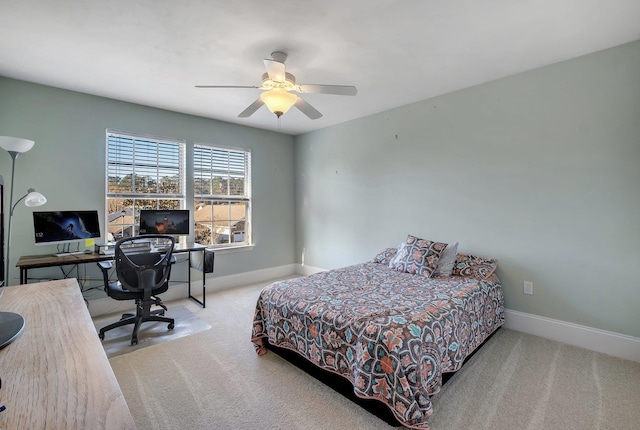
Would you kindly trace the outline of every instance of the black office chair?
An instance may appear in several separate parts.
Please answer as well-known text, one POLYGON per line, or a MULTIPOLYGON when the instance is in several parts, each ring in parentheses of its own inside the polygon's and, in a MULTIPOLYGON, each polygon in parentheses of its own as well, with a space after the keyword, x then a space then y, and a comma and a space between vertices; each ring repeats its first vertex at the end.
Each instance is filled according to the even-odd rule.
POLYGON ((98 266, 102 269, 107 295, 116 300, 135 300, 136 306, 136 314, 124 314, 120 320, 99 330, 99 339, 104 340, 105 332, 115 328, 130 324, 134 324, 131 342, 132 346, 138 343, 138 329, 143 322, 152 321, 167 322, 169 331, 174 328, 174 319, 163 316, 167 309, 158 295, 167 291, 171 268, 176 259, 172 255, 175 243, 173 237, 165 235, 147 235, 140 237, 133 237, 123 238, 117 241, 115 247, 115 271, 119 282, 109 282, 109 270, 113 267, 113 263, 109 261, 98 262, 98 266), (153 245, 151 249, 140 248, 141 243, 146 245, 147 241, 153 245), (158 305, 161 309, 151 311, 151 305, 158 305))

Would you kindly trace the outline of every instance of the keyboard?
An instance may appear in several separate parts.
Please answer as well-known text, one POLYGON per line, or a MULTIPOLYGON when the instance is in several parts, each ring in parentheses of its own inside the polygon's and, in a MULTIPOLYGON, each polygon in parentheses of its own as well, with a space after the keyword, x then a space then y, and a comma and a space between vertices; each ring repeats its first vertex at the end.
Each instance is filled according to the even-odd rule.
MULTIPOLYGON (((170 247, 171 246, 167 246, 161 245, 163 246, 156 246, 154 247, 155 251, 162 252, 167 251, 170 247)), ((174 246, 174 250, 178 247, 174 246)))
POLYGON ((57 253, 53 254, 54 256, 59 257, 63 257, 72 255, 76 255, 85 254, 85 251, 76 251, 74 252, 69 252, 57 253))

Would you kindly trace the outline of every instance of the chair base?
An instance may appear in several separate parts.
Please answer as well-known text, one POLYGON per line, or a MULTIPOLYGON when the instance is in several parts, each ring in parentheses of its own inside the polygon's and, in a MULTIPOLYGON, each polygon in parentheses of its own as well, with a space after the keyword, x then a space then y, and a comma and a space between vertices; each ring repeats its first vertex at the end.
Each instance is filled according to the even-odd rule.
POLYGON ((151 321, 164 322, 168 323, 168 330, 172 330, 175 325, 175 319, 164 316, 165 310, 160 308, 159 310, 151 311, 148 316, 144 317, 141 313, 135 314, 123 314, 121 319, 100 329, 99 334, 99 339, 104 340, 105 336, 105 332, 115 328, 131 324, 134 324, 134 327, 131 340, 131 345, 136 345, 138 342, 138 332, 141 324, 145 322, 151 321))

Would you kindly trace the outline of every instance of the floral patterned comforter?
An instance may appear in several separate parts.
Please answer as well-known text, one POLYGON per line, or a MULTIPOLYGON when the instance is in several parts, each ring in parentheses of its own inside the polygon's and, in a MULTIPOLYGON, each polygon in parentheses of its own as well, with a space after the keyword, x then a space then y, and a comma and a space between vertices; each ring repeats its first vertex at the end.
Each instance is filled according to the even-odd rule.
POLYGON ((456 371, 462 366, 464 359, 504 322, 503 288, 495 274, 484 280, 456 276, 432 279, 396 271, 383 264, 369 262, 298 278, 277 282, 263 289, 256 306, 251 339, 258 354, 267 353, 265 342, 295 351, 321 368, 341 375, 350 381, 359 397, 376 399, 386 404, 402 424, 410 428, 429 429, 428 418, 432 412, 430 396, 439 392, 442 384, 442 373, 456 371))

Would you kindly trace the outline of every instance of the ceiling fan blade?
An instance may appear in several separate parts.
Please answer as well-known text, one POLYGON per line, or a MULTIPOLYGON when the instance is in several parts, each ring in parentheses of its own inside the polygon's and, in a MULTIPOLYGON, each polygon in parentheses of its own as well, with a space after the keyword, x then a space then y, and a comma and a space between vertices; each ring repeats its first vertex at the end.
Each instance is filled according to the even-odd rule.
POLYGON ((264 103, 261 98, 258 98, 250 105, 243 111, 237 116, 240 118, 245 118, 250 116, 257 111, 260 107, 264 105, 264 103))
POLYGON ((302 93, 318 93, 329 94, 342 95, 355 96, 357 93, 357 89, 355 86, 333 85, 300 84, 299 86, 302 93))
POLYGON ((299 96, 294 106, 297 108, 312 120, 318 119, 322 117, 323 115, 307 102, 299 96))
POLYGON ((268 75, 271 80, 277 82, 285 82, 286 77, 285 68, 285 64, 281 62, 273 60, 268 59, 264 59, 264 64, 268 75))
POLYGON ((229 86, 209 85, 197 85, 194 87, 199 88, 247 88, 258 89, 262 87, 254 86, 229 86))

